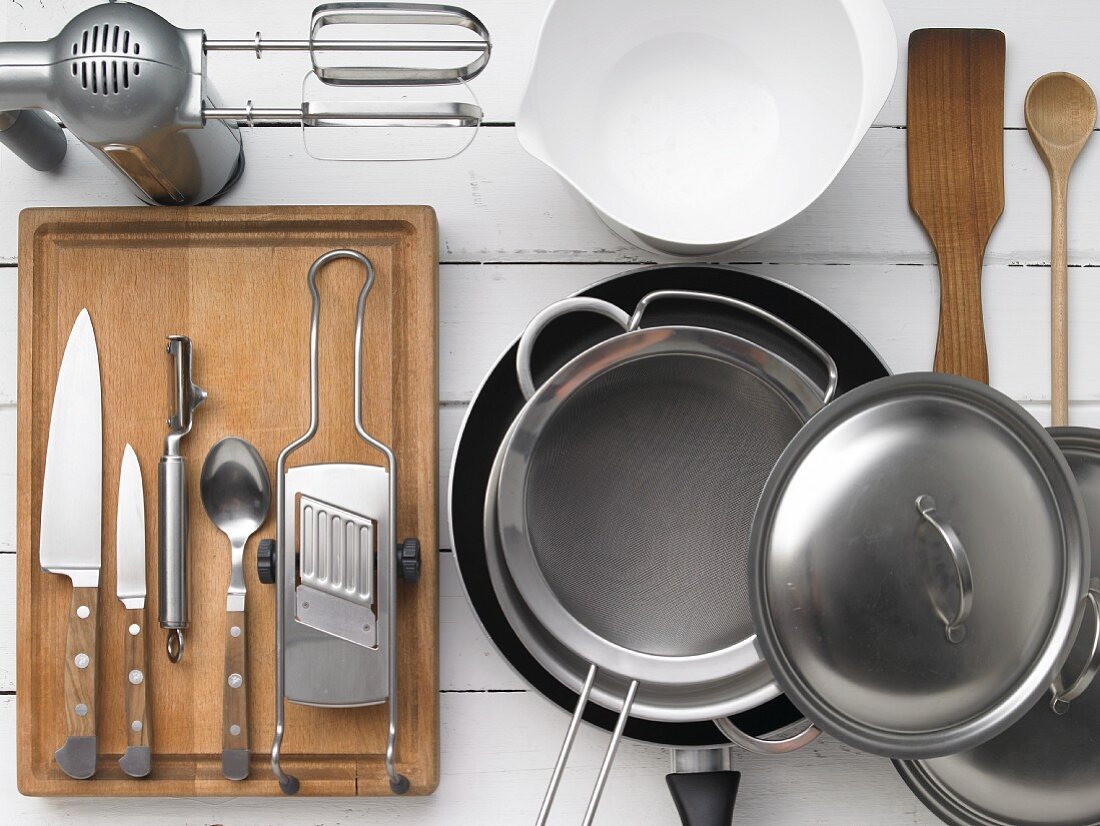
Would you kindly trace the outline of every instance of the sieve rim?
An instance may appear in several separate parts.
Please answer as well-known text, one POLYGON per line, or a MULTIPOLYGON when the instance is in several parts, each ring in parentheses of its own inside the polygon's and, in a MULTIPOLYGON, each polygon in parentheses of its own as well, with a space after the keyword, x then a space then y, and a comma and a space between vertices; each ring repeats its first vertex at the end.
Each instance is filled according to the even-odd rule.
POLYGON ((608 371, 639 360, 663 356, 683 356, 707 358, 742 370, 772 389, 804 423, 823 406, 823 391, 794 365, 760 345, 739 336, 707 328, 679 325, 645 328, 620 334, 599 343, 570 360, 537 390, 518 415, 504 444, 500 477, 496 492, 499 536, 506 566, 525 606, 546 629, 569 650, 603 670, 651 684, 678 686, 721 680, 757 667, 764 661, 753 633, 733 644, 709 652, 684 655, 656 654, 632 650, 597 634, 565 608, 542 571, 526 529, 525 497, 531 461, 541 433, 563 404, 592 381, 608 371))

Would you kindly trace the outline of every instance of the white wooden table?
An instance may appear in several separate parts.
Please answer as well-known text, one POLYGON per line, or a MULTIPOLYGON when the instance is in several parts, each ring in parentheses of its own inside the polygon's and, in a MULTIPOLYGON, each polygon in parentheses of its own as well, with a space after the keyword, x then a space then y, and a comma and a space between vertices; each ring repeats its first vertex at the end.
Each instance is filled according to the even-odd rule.
MULTIPOLYGON (((907 206, 904 126, 905 46, 910 30, 934 25, 1003 28, 1008 38, 1005 151, 1007 207, 990 243, 984 284, 991 381, 1046 421, 1049 413, 1049 240, 1047 176, 1023 128, 1023 96, 1032 79, 1049 70, 1070 70, 1100 85, 1100 59, 1094 46, 1100 7, 1094 0, 889 0, 899 37, 900 71, 889 103, 847 167, 819 203, 782 230, 728 260, 792 283, 826 302, 861 330, 897 372, 931 367, 939 289, 929 245, 907 206)), ((438 210, 441 233, 441 484, 448 474, 452 448, 465 408, 482 376, 535 310, 591 282, 653 258, 612 235, 578 197, 519 148, 512 123, 547 0, 468 0, 493 33, 493 59, 475 85, 489 121, 470 150, 453 161, 351 166, 308 159, 295 129, 259 128, 244 135, 249 165, 224 204, 331 203, 427 203, 438 210)), ((58 174, 33 173, 4 151, 0 156, 0 753, 0 819, 8 823, 163 824, 350 823, 469 826, 528 823, 533 817, 568 719, 514 675, 482 633, 468 608, 449 552, 441 553, 442 781, 437 794, 422 799, 46 800, 20 797, 15 785, 15 553, 34 553, 15 544, 17 214, 25 206, 131 204, 128 195, 87 151, 74 142, 58 174)), ((907 791, 888 761, 862 755, 825 737, 802 753, 771 759, 735 754, 743 778, 737 818, 740 823, 893 826, 937 823, 907 791)), ((1076 424, 1100 421, 1100 315, 1088 310, 1100 303, 1100 214, 1100 150, 1090 146, 1080 160, 1070 198, 1072 417, 1076 424)), ((146 0, 178 26, 204 27, 212 37, 303 37, 312 0, 146 0)), ((597 822, 654 826, 679 823, 662 780, 670 760, 663 749, 628 743, 620 751, 597 822)), ((216 55, 209 60, 211 73, 226 103, 292 104, 305 69, 301 56, 216 55)), ((71 16, 91 4, 83 0, 11 0, 2 4, 7 40, 52 37, 71 16)), ((581 735, 555 808, 555 823, 578 823, 601 757, 605 734, 587 729, 581 735)))

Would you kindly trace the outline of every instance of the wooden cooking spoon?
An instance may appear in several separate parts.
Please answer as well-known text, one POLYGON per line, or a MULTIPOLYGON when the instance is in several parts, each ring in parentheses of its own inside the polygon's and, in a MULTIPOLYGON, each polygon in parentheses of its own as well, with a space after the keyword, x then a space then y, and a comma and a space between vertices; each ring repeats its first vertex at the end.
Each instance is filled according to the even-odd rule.
POLYGON ((1097 120, 1097 103, 1095 95, 1087 83, 1073 74, 1059 72, 1041 76, 1030 88, 1025 99, 1025 121, 1035 147, 1047 168, 1051 179, 1051 271, 1052 345, 1051 349, 1052 401, 1051 419, 1054 427, 1068 424, 1067 201, 1069 175, 1078 156, 1091 136, 1097 120))
POLYGON ((939 329, 935 357, 935 370, 988 382, 988 369, 981 296, 982 265, 986 244, 1003 209, 1003 137, 1005 38, 1001 31, 982 29, 925 29, 912 32, 909 43, 907 122, 909 202, 932 240, 939 264, 941 289, 939 329))

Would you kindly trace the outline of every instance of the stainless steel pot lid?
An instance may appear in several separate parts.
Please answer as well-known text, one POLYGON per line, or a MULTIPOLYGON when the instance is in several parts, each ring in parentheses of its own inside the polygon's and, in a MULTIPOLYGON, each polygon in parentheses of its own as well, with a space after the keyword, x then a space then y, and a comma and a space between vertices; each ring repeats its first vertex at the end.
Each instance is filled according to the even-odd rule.
MULTIPOLYGON (((1081 627, 1057 686, 1042 697, 1018 723, 988 742, 959 754, 925 761, 897 763, 899 772, 922 801, 946 822, 971 826, 1098 826, 1100 817, 1100 683, 1089 688, 1089 678, 1095 673, 1097 640, 1100 636, 1096 599, 1100 581, 1093 579, 1089 597, 1081 604, 1084 609, 1081 627), (1064 700, 1055 707, 1051 704, 1057 693, 1064 700)), ((1077 428, 1058 428, 1050 431, 1067 459, 1079 486, 1090 524, 1100 528, 1100 430, 1077 428)), ((1092 570, 1100 573, 1100 543, 1092 539, 1092 570)))
POLYGON ((1070 469, 1051 437, 1019 405, 983 384, 940 374, 910 374, 879 379, 848 394, 820 411, 784 451, 763 493, 753 528, 750 585, 759 644, 784 692, 807 717, 841 740, 871 753, 904 758, 936 757, 978 745, 1006 729, 1031 708, 1068 652, 1079 600, 1084 596, 1089 567, 1085 515, 1070 469))

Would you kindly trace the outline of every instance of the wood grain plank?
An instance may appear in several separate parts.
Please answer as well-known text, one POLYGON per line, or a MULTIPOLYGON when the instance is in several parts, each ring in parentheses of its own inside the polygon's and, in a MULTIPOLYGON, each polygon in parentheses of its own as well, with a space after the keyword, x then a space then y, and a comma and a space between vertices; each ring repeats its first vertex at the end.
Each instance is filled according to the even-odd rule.
MULTIPOLYGON (((1093 0, 1059 0, 1055 3, 1037 4, 1030 0, 886 0, 898 35, 899 69, 893 92, 875 123, 893 126, 905 124, 904 78, 906 70, 905 44, 911 31, 925 26, 964 27, 996 27, 1005 31, 1012 51, 1006 78, 1007 126, 1023 127, 1022 102, 1029 84, 1042 73, 1058 69, 1071 71, 1091 81, 1100 79, 1087 23, 1096 16, 1093 0)), ((489 28, 493 42, 493 58, 484 72, 473 85, 490 121, 514 122, 541 24, 550 0, 479 0, 468 5, 489 28)), ((144 4, 167 17, 176 26, 205 27, 212 38, 250 38, 258 26, 266 37, 302 38, 308 33, 309 13, 314 3, 198 0, 183 4, 169 0, 145 0, 144 4)), ((213 55, 208 71, 226 103, 241 105, 250 97, 258 105, 291 106, 309 59, 301 54, 266 54, 260 63, 249 53, 213 55)), ((6 4, 7 39, 41 39, 54 36, 71 17, 88 6, 78 0, 43 0, 6 4)))
MULTIPOLYGON (((655 260, 659 257, 631 246, 606 228, 587 204, 552 172, 520 149, 513 128, 484 129, 466 153, 447 161, 370 164, 325 163, 311 159, 302 152, 295 129, 258 128, 245 134, 248 165, 241 183, 218 203, 227 205, 357 203, 432 204, 439 216, 441 262, 630 262, 655 260)), ((821 199, 789 223, 748 248, 721 257, 727 261, 785 263, 932 263, 932 247, 907 203, 905 130, 873 129, 821 199)), ((14 262, 16 256, 15 231, 18 211, 25 206, 75 205, 131 205, 135 203, 91 154, 71 140, 70 152, 57 174, 42 174, 6 157, 0 171, 0 261, 14 262)), ((989 240, 986 263, 1050 263, 1048 178, 1025 131, 1005 132, 1005 212, 989 240)), ((1081 185, 1071 190, 1070 264, 1100 263, 1100 235, 1089 230, 1100 221, 1100 188, 1081 185)), ((1076 169, 1082 181, 1100 178, 1100 151, 1087 146, 1076 169)))
MULTIPOLYGON (((104 382, 104 453, 117 456, 128 441, 149 468, 161 454, 169 376, 162 352, 166 333, 185 331, 196 341, 196 380, 212 393, 183 448, 192 463, 228 432, 246 431, 269 464, 309 423, 309 295, 305 272, 321 252, 349 245, 371 256, 378 274, 366 308, 363 343, 364 374, 363 418, 374 435, 393 446, 398 456, 398 535, 419 537, 427 548, 437 549, 437 251, 434 214, 427 208, 265 208, 125 211, 46 210, 22 216, 24 276, 20 281, 19 505, 19 546, 35 547, 43 460, 60 331, 81 307, 89 307, 96 329, 104 382)), ((48 658, 49 643, 64 627, 58 578, 40 572, 32 554, 17 553, 20 652, 16 681, 22 697, 21 789, 35 794, 280 794, 267 774, 237 785, 222 778, 218 757, 222 739, 216 710, 223 699, 226 565, 223 539, 201 510, 192 507, 189 528, 192 548, 190 653, 182 666, 171 666, 162 655, 149 661, 154 749, 153 776, 137 785, 102 758, 95 787, 71 783, 45 757, 58 744, 60 661, 48 658)), ((430 793, 438 779, 438 554, 426 554, 417 588, 401 587, 402 645, 398 651, 399 770, 410 778, 412 794, 430 793)), ((391 794, 382 766, 389 718, 385 705, 334 711, 288 706, 285 755, 305 767, 302 794, 391 794)), ((291 464, 369 460, 350 418, 356 297, 364 280, 362 269, 345 260, 329 264, 318 282, 324 320, 319 333, 321 428, 291 464)), ((118 600, 103 598, 100 675, 121 673, 126 617, 118 600)), ((247 682, 255 730, 273 731, 272 671, 252 668, 247 682)), ((249 657, 267 662, 275 645, 273 622, 252 623, 249 657)), ((252 618, 274 616, 274 590, 252 585, 252 618)), ((102 719, 124 719, 123 691, 99 691, 102 719)), ((125 729, 100 727, 101 755, 119 754, 126 740, 125 729)), ((104 482, 105 524, 113 524, 115 465, 110 463, 104 482)), ((104 555, 104 589, 114 581, 114 557, 104 555)), ((155 547, 155 519, 147 521, 147 547, 155 547)), ((198 502, 198 474, 191 474, 189 497, 198 502)), ((156 591, 150 593, 150 613, 156 612, 156 591)), ((254 583, 253 564, 244 573, 254 583)))
MULTIPOLYGON (((79 802, 15 796, 13 762, 0 760, 0 789, 7 819, 22 826, 45 826, 76 819, 84 826, 113 826, 120 823, 154 822, 168 826, 217 823, 223 826, 250 826, 257 823, 306 823, 322 826, 405 824, 420 826, 511 826, 532 821, 568 720, 564 714, 533 693, 470 693, 442 695, 442 781, 435 795, 420 798, 363 800, 344 798, 148 799, 139 804, 119 798, 89 798, 79 802)), ((791 755, 767 758, 736 752, 735 766, 744 773, 736 816, 743 822, 790 826, 935 826, 939 823, 910 794, 887 760, 858 754, 826 737, 808 749, 791 755)), ((667 750, 627 741, 622 744, 602 802, 600 822, 638 826, 675 826, 680 823, 663 782, 670 765, 667 750)), ((578 823, 606 744, 607 734, 585 727, 580 731, 555 807, 554 824, 578 823)), ((0 697, 0 744, 11 744, 15 728, 14 697, 0 697)))

